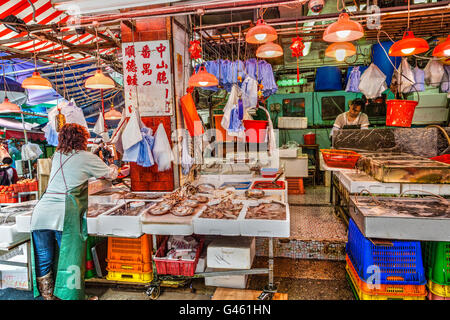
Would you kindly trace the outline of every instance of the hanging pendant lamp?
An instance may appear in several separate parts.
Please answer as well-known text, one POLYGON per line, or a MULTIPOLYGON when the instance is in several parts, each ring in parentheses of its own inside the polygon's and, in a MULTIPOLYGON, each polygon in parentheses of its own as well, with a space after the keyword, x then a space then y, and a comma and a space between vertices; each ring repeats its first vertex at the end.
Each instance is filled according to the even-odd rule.
POLYGON ((122 118, 122 114, 118 111, 114 109, 114 105, 112 103, 111 105, 111 109, 107 112, 104 115, 104 119, 107 120, 118 120, 122 118))
POLYGON ((85 83, 85 87, 91 89, 111 89, 115 87, 114 81, 109 77, 104 75, 101 69, 99 69, 101 68, 97 69, 95 74, 87 79, 85 83))
POLYGON ((328 26, 324 32, 323 36, 323 40, 329 42, 344 42, 353 41, 362 38, 364 35, 364 31, 362 25, 358 22, 352 21, 347 13, 341 13, 337 21, 328 26))
POLYGON ((52 88, 50 81, 42 77, 38 71, 34 71, 31 77, 25 79, 22 83, 22 88, 28 89, 43 90, 47 90, 52 88))
POLYGON ((219 82, 217 78, 213 75, 207 72, 205 67, 203 65, 199 68, 198 72, 193 74, 190 78, 188 82, 188 86, 191 87, 202 87, 217 86, 219 82))
POLYGON ((272 58, 279 57, 283 55, 283 50, 281 46, 272 42, 267 42, 269 43, 264 44, 257 48, 256 55, 259 58, 272 58))
POLYGON ((259 19, 257 22, 256 26, 253 27, 247 32, 245 41, 252 44, 260 44, 273 41, 277 39, 277 34, 276 30, 272 27, 266 24, 263 19, 259 19))
POLYGON ((328 46, 325 52, 326 56, 334 58, 338 61, 343 61, 346 57, 354 55, 356 52, 356 48, 352 43, 346 42, 335 42, 328 46))
POLYGON ((0 102, 0 113, 20 113, 22 112, 19 106, 18 105, 11 102, 9 100, 6 96, 4 100, 1 104, 0 102))
POLYGON ((450 55, 450 35, 448 35, 446 40, 443 42, 437 45, 434 49, 432 55, 438 57, 449 57, 450 55))
POLYGON ((390 47, 389 52, 389 56, 408 56, 426 52, 429 48, 427 41, 421 38, 416 38, 412 31, 405 31, 402 40, 397 41, 390 47))

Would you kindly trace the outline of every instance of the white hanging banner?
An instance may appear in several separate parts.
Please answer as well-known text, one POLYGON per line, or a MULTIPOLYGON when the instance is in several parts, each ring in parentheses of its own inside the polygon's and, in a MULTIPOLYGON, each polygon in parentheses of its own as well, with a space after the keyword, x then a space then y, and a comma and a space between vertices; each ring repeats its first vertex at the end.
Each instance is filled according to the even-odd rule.
POLYGON ((132 108, 139 107, 140 116, 169 116, 173 114, 172 78, 171 74, 170 55, 170 45, 168 40, 160 40, 158 41, 148 41, 122 44, 123 67, 124 73, 124 86, 126 109, 125 107, 127 117, 132 113, 132 108))

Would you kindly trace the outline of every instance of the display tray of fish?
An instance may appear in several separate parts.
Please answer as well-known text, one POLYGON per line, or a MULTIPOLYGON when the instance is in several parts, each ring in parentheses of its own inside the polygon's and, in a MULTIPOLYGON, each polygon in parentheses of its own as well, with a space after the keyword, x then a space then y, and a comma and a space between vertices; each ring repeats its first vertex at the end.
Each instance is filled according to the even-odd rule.
POLYGON ((256 206, 249 206, 246 214, 244 219, 256 219, 279 220, 286 220, 286 207, 284 204, 276 202, 271 202, 267 203, 262 203, 256 206))
POLYGON ((235 203, 231 200, 226 200, 220 202, 216 204, 208 205, 207 206, 204 211, 200 214, 199 218, 216 219, 236 220, 241 212, 243 208, 243 203, 235 203))
POLYGON ((111 216, 137 216, 154 204, 152 203, 148 203, 140 201, 131 202, 127 202, 123 205, 118 208, 107 213, 104 215, 111 216))
POLYGON ((111 209, 116 206, 118 205, 114 204, 90 204, 86 215, 88 218, 92 218, 96 217, 101 214, 111 209))

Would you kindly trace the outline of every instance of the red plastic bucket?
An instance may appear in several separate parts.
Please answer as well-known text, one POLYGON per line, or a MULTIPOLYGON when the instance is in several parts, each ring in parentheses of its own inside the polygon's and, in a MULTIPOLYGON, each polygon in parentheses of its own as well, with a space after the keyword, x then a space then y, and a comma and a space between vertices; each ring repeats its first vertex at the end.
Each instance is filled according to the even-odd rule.
POLYGON ((243 124, 245 128, 246 140, 247 142, 254 143, 264 143, 265 141, 267 131, 268 121, 264 120, 243 120, 243 124))
POLYGON ((307 134, 303 135, 304 140, 304 144, 307 145, 312 145, 316 144, 316 134, 314 134, 310 133, 312 134, 307 134))
POLYGON ((386 126, 409 127, 411 126, 412 121, 416 105, 418 104, 418 101, 406 100, 387 100, 386 126))

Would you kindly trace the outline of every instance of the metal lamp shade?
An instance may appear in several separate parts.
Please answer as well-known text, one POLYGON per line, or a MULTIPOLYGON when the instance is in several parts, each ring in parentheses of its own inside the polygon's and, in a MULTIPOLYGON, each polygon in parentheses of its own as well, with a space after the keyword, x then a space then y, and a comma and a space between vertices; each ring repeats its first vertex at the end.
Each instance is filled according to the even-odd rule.
POLYGON ((276 30, 272 27, 266 24, 265 24, 264 20, 260 19, 259 21, 258 19, 256 26, 253 27, 247 32, 245 41, 252 44, 260 44, 268 42, 271 42, 277 39, 277 34, 276 30))
POLYGON ((95 75, 88 78, 85 83, 85 87, 91 89, 111 89, 115 87, 115 84, 113 80, 109 77, 105 76, 101 70, 102 69, 97 69, 95 75))
POLYGON ((39 73, 40 72, 34 71, 31 77, 25 79, 22 83, 22 88, 28 89, 43 90, 47 90, 52 88, 50 81, 42 77, 39 73))
POLYGON ((361 24, 355 21, 350 20, 348 13, 341 13, 337 21, 328 26, 324 32, 323 36, 323 40, 329 42, 344 42, 353 41, 361 38, 364 36, 364 32, 363 28, 361 24))
POLYGON ((213 75, 207 72, 205 67, 201 66, 198 72, 193 74, 190 78, 188 82, 189 87, 202 87, 217 86, 219 82, 217 78, 213 75))
POLYGON ((256 52, 256 56, 260 58, 272 58, 279 57, 283 55, 283 50, 281 46, 272 42, 268 42, 268 43, 262 45, 258 48, 256 52))
POLYGON ((422 53, 427 51, 429 48, 427 41, 421 38, 416 38, 412 31, 406 31, 403 36, 402 40, 397 41, 390 47, 389 52, 389 56, 408 56, 422 53))

